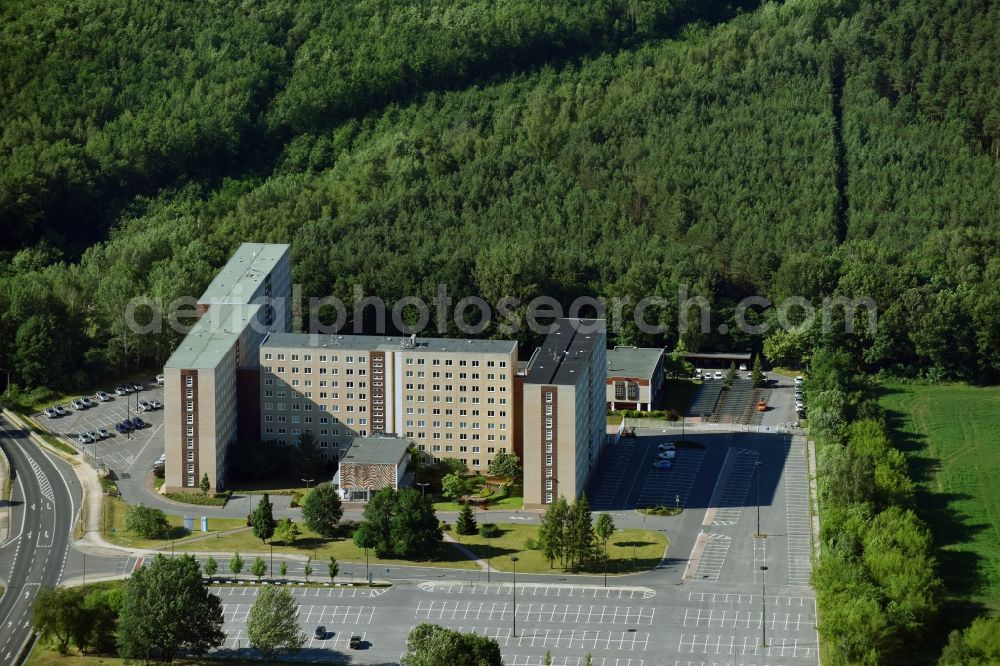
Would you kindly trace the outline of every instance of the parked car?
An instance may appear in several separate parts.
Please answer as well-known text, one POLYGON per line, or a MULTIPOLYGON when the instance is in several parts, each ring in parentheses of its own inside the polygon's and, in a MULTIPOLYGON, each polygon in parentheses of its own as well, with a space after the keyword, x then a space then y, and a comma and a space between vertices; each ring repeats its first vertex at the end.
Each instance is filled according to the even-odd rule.
POLYGON ((89 408, 95 405, 95 403, 91 401, 88 397, 84 396, 84 397, 80 398, 80 400, 85 408, 89 408))
POLYGON ((157 460, 157 463, 165 463, 165 459, 166 459, 165 453, 159 456, 157 460))
POLYGON ((123 428, 124 432, 130 432, 135 429, 130 419, 126 419, 119 424, 117 424, 123 428))
POLYGON ((103 439, 107 438, 111 435, 110 434, 108 430, 104 428, 98 428, 97 432, 102 440, 103 439))
POLYGON ((676 445, 672 442, 663 443, 659 444, 658 449, 661 451, 673 451, 676 449, 676 445))
POLYGON ((663 459, 662 460, 658 460, 653 463, 653 467, 657 469, 670 469, 673 465, 672 461, 663 459))
POLYGON ((314 633, 314 637, 318 640, 325 640, 327 635, 327 631, 325 627, 321 625, 316 627, 314 633))
POLYGON ((349 642, 349 647, 356 650, 363 649, 365 643, 361 636, 356 635, 352 635, 349 642))
POLYGON ((721 380, 724 376, 722 372, 717 370, 714 374, 714 379, 721 380))
POLYGON ((745 379, 747 380, 751 380, 753 379, 753 375, 752 373, 748 373, 745 375, 745 379))
POLYGON ((119 396, 123 396, 128 394, 130 390, 127 390, 125 386, 117 386, 114 390, 115 394, 119 396))
POLYGON ((149 403, 152 410, 160 409, 162 408, 162 404, 160 401, 156 400, 150 400, 149 403))
POLYGON ((101 402, 106 402, 111 399, 110 395, 106 392, 102 390, 96 393, 96 398, 101 402))
POLYGON ((51 408, 46 408, 44 411, 45 415, 49 418, 55 418, 59 416, 58 412, 53 408, 49 407, 51 408))
POLYGON ((62 406, 58 405, 53 408, 59 417, 60 416, 65 416, 67 413, 66 409, 62 406))
POLYGON ((116 432, 119 434, 125 434, 128 432, 122 423, 116 423, 114 427, 116 432))
POLYGON ((103 438, 97 430, 92 430, 87 433, 90 437, 92 440, 97 441, 101 440, 103 438))
POLYGON ((130 384, 126 384, 126 386, 130 387, 133 391, 138 392, 144 390, 145 387, 141 384, 134 382, 130 384))
POLYGON ((94 441, 88 433, 80 433, 78 436, 78 441, 83 444, 90 444, 94 441))
POLYGON ((152 407, 150 403, 144 400, 140 400, 138 403, 138 411, 142 412, 145 411, 151 411, 152 407))
POLYGON ((83 402, 79 399, 74 399, 71 403, 72 407, 77 410, 81 410, 86 409, 86 407, 83 402))
POLYGON ((661 451, 658 457, 662 460, 670 460, 676 457, 676 451, 661 451))
POLYGON ((745 363, 741 363, 738 369, 741 371, 745 371, 748 369, 746 364, 745 363))
POLYGON ((156 384, 159 385, 163 385, 165 380, 164 374, 157 374, 155 378, 156 384))
POLYGON ((144 428, 146 424, 141 418, 136 417, 132 419, 132 423, 133 427, 137 430, 144 428))

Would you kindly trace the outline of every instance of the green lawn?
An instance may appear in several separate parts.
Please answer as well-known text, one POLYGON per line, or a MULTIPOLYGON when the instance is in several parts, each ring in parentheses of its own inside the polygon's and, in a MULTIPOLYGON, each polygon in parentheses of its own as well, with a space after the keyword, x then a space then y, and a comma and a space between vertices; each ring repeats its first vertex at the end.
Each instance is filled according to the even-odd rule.
POLYGON ((183 517, 179 515, 168 515, 167 519, 171 526, 170 534, 164 539, 145 539, 134 536, 127 531, 125 525, 125 516, 128 505, 122 500, 107 495, 103 499, 104 511, 102 529, 102 534, 107 541, 121 546, 139 548, 155 548, 162 547, 169 548, 171 539, 182 539, 245 527, 245 519, 235 518, 208 518, 209 533, 200 532, 200 519, 196 516, 195 532, 188 532, 183 526, 183 517))
POLYGON ((908 455, 915 480, 922 485, 918 501, 921 515, 931 526, 938 546, 942 574, 952 601, 981 603, 995 610, 1000 609, 1000 483, 997 479, 1000 468, 1000 387, 973 387, 965 385, 921 385, 902 384, 884 386, 880 399, 896 443, 908 455))
MULTIPOLYGON (((275 553, 287 553, 312 557, 316 545, 315 557, 318 562, 314 564, 315 574, 320 580, 326 577, 325 563, 331 555, 341 562, 365 563, 365 550, 355 546, 351 539, 328 540, 317 536, 300 525, 303 533, 291 547, 276 541, 273 549, 275 553)), ((175 544, 175 551, 200 551, 239 552, 247 563, 243 575, 248 576, 252 559, 248 560, 247 553, 270 553, 269 545, 254 536, 250 529, 241 532, 223 535, 219 538, 185 542, 175 544)), ((369 550, 369 563, 384 566, 403 565, 475 569, 478 565, 466 559, 456 548, 442 543, 439 550, 428 560, 377 559, 373 551, 369 550)), ((228 570, 228 559, 220 562, 220 575, 225 575, 228 570)), ((169 550, 169 543, 164 547, 169 550)))
MULTIPOLYGON (((518 556, 517 571, 527 573, 545 573, 562 572, 557 563, 552 569, 539 550, 528 550, 525 546, 528 539, 538 539, 538 526, 530 525, 498 524, 502 532, 500 537, 493 539, 485 539, 479 536, 461 536, 453 531, 452 536, 471 549, 484 559, 489 559, 491 566, 500 571, 511 571, 513 566, 510 556, 518 556)), ((654 568, 662 560, 667 544, 666 536, 659 532, 637 529, 627 529, 613 535, 608 543, 608 573, 631 573, 634 568, 639 571, 654 568), (633 544, 635 544, 635 560, 633 563, 633 544)), ((603 572, 603 568, 599 567, 593 573, 603 572)))

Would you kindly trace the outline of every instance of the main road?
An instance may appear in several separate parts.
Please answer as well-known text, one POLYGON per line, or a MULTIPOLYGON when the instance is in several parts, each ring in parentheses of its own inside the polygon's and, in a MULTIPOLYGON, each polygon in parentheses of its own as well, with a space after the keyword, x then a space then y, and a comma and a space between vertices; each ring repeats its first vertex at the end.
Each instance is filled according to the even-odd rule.
POLYGON ((78 482, 66 463, 55 461, 37 447, 25 433, 0 417, 0 444, 9 462, 12 487, 8 538, 0 546, 0 575, 7 589, 0 599, 0 663, 7 664, 17 663, 19 654, 31 635, 31 613, 35 598, 41 588, 58 585, 65 567, 81 493, 78 482))

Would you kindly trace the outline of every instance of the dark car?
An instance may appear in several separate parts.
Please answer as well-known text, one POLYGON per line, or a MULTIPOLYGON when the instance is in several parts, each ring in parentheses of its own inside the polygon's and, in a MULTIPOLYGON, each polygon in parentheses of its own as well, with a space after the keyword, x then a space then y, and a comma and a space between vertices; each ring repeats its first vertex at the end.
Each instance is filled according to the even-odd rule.
POLYGON ((114 427, 116 432, 120 434, 125 434, 127 431, 124 426, 120 423, 116 423, 114 427))
POLYGON ((349 644, 350 649, 360 650, 364 648, 365 642, 361 636, 356 635, 352 635, 350 639, 349 644))
POLYGON ((144 428, 146 424, 141 418, 136 417, 132 419, 132 423, 133 427, 137 430, 144 428))
POLYGON ((118 424, 125 432, 130 432, 135 428, 129 418, 118 424))
POLYGON ((325 640, 327 635, 327 631, 325 626, 320 625, 315 628, 314 635, 316 639, 321 640, 325 640))

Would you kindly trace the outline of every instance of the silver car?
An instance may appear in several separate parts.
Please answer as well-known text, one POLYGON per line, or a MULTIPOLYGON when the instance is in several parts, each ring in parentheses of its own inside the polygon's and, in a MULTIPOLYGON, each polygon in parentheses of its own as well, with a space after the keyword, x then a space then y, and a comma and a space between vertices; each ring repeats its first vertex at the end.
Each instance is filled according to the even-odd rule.
POLYGON ((49 418, 55 418, 59 416, 59 415, 55 409, 50 407, 51 408, 46 408, 44 411, 45 415, 49 418))

